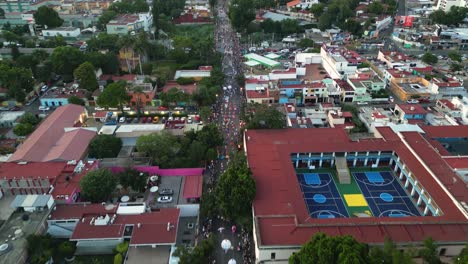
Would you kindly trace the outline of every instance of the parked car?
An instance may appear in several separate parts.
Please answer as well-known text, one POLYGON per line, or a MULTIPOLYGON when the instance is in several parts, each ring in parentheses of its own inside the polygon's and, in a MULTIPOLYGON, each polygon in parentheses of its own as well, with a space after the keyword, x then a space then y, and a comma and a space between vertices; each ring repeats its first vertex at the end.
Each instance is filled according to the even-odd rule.
POLYGON ((406 101, 408 104, 418 104, 419 102, 419 101, 415 99, 411 99, 406 101))
POLYGON ((147 119, 147 123, 151 123, 152 122, 152 118, 150 115, 147 119))
POLYGON ((133 121, 133 123, 139 123, 139 119, 138 118, 134 118, 133 121))
POLYGON ((126 111, 130 111, 132 109, 130 107, 126 106, 122 108, 124 109, 122 110, 126 111))
POLYGON ((50 107, 44 106, 39 106, 38 110, 39 109, 41 111, 49 111, 50 109, 50 107))
POLYGON ((142 117, 142 123, 146 123, 148 118, 146 117, 142 117))
POLYGON ((187 123, 190 124, 194 121, 193 120, 191 116, 189 116, 187 120, 187 123))
POLYGON ((368 102, 357 102, 357 105, 368 105, 368 102))
POLYGON ((120 123, 124 123, 126 120, 126 118, 124 117, 120 117, 119 122, 120 123))
POLYGON ((41 88, 41 92, 43 92, 47 91, 48 87, 47 85, 43 85, 41 88))
POLYGON ((95 107, 96 112, 97 111, 102 111, 106 109, 102 107, 101 107, 95 107))
POLYGON ((174 110, 179 111, 185 110, 184 109, 184 107, 175 107, 174 110))
POLYGON ((152 123, 155 124, 159 122, 159 117, 157 116, 156 115, 153 119, 152 123))
POLYGON ((170 196, 160 196, 159 198, 158 196, 157 202, 160 203, 168 203, 172 202, 172 197, 170 196))
POLYGON ((126 121, 127 123, 131 123, 133 120, 133 118, 127 118, 126 121))
POLYGON ((163 188, 165 189, 160 189, 159 192, 160 195, 169 196, 169 195, 173 195, 174 193, 174 191, 173 190, 168 188, 163 188))
POLYGON ((104 124, 106 125, 116 125, 117 124, 117 120, 115 119, 111 119, 113 120, 109 120, 109 121, 104 124))
POLYGON ((169 110, 168 109, 168 108, 163 106, 159 106, 157 109, 161 111, 169 110))

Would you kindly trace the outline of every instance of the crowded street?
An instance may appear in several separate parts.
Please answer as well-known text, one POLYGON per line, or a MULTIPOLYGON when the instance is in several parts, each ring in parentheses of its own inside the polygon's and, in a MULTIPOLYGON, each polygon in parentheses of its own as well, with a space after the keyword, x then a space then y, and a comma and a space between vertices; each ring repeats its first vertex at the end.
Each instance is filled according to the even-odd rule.
MULTIPOLYGON (((225 171, 229 163, 230 155, 238 151, 239 144, 242 142, 240 114, 245 103, 242 94, 242 88, 238 85, 237 77, 243 74, 242 63, 242 59, 240 51, 239 40, 236 33, 232 27, 227 12, 229 3, 225 0, 219 0, 215 10, 217 17, 214 30, 216 50, 223 55, 222 64, 222 70, 225 76, 224 84, 217 97, 217 103, 212 106, 212 114, 210 121, 216 123, 221 131, 224 138, 224 146, 218 150, 218 155, 219 159, 208 166, 207 171, 208 176, 207 187, 207 192, 213 192, 219 176, 225 171)), ((233 258, 238 263, 253 263, 253 251, 250 233, 242 227, 237 227, 237 225, 228 219, 219 216, 214 219, 206 219, 202 221, 201 232, 202 240, 215 235, 216 241, 212 263, 231 263, 233 258), (221 242, 226 243, 224 242, 229 241, 228 248, 221 248, 221 242)))

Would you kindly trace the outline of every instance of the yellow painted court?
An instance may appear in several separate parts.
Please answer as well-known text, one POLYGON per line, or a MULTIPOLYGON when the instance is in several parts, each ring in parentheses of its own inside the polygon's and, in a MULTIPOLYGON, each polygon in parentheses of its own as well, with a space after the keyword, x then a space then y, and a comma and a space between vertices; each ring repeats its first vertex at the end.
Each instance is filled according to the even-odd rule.
POLYGON ((368 206, 368 205, 363 195, 361 194, 345 194, 343 195, 348 207, 355 207, 368 206))

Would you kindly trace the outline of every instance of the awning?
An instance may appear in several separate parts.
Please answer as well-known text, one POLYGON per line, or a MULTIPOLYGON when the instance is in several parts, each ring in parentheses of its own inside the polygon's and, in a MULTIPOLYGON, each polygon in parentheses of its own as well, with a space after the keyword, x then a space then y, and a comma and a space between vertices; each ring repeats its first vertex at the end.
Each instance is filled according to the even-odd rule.
POLYGON ((201 175, 197 175, 199 176, 185 176, 185 180, 183 193, 183 197, 187 199, 196 198, 200 198, 202 193, 203 176, 201 175))

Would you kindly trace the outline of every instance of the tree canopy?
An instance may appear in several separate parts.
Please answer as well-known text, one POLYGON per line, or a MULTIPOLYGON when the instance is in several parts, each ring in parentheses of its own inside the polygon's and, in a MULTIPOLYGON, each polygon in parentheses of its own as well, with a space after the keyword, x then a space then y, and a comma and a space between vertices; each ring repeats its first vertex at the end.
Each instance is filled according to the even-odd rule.
POLYGON ((9 98, 13 98, 20 102, 25 102, 26 93, 32 92, 34 82, 31 70, 20 67, 16 67, 11 63, 7 61, 3 62, 3 60, 0 64, 0 85, 9 89, 7 94, 9 98))
POLYGON ((74 75, 75 79, 79 81, 81 87, 91 92, 92 92, 98 88, 98 84, 97 80, 94 66, 89 62, 84 62, 78 67, 74 70, 74 75))
POLYGON ((85 101, 83 99, 76 96, 72 96, 68 98, 68 103, 73 104, 85 106, 85 101))
POLYGON ((120 138, 109 135, 98 135, 90 142, 89 151, 89 157, 100 159, 105 158, 112 158, 117 157, 118 153, 119 153, 122 146, 122 141, 120 138))
POLYGON ((426 63, 431 64, 435 64, 439 61, 438 60, 437 56, 431 53, 428 52, 424 54, 421 60, 426 63))
POLYGON ((211 125, 206 125, 200 130, 196 132, 192 131, 187 132, 184 137, 177 137, 169 133, 151 134, 146 136, 142 136, 137 139, 137 151, 146 153, 151 158, 154 163, 163 168, 186 167, 193 167, 204 166, 203 162, 209 161, 216 158, 216 147, 222 145, 224 139, 215 125, 209 124, 211 125))
POLYGON ((179 264, 202 264, 209 263, 209 258, 215 248, 215 242, 213 237, 210 238, 202 240, 197 246, 192 249, 184 246, 179 246, 174 253, 174 257, 175 256, 179 257, 179 264))
POLYGON ((54 72, 64 75, 64 74, 68 75, 72 75, 75 69, 82 63, 83 63, 84 59, 83 53, 79 51, 79 49, 69 46, 62 46, 54 49, 50 57, 54 72))
POLYGON ((244 31, 247 27, 255 18, 255 10, 253 2, 249 0, 235 0, 230 2, 229 9, 229 17, 232 24, 235 29, 239 32, 244 31))
POLYGON ((292 255, 289 259, 289 263, 294 264, 318 264, 341 263, 364 263, 367 258, 368 248, 367 250, 367 245, 357 242, 352 236, 342 236, 330 237, 323 233, 317 233, 305 244, 301 247, 300 251, 292 255))
POLYGON ((123 113, 123 105, 129 102, 131 98, 126 89, 126 81, 120 81, 118 82, 110 83, 105 87, 103 91, 99 96, 97 100, 97 104, 102 107, 119 107, 123 113))
POLYGON ((221 214, 235 222, 247 224, 246 221, 251 213, 252 207, 252 202, 255 197, 256 191, 255 182, 247 165, 245 155, 241 154, 237 154, 232 157, 227 169, 220 177, 215 190, 217 203, 221 214))
POLYGON ((437 10, 433 12, 429 15, 429 18, 435 23, 447 25, 457 25, 463 22, 463 21, 466 17, 466 15, 468 12, 468 7, 466 7, 452 6, 448 12, 446 12, 442 10, 437 10))
POLYGON ((38 9, 34 14, 33 16, 36 24, 44 26, 48 26, 46 27, 51 28, 60 27, 63 23, 63 19, 61 19, 57 12, 51 8, 46 6, 42 6, 38 8, 38 9))
POLYGON ((125 170, 117 174, 119 180, 119 184, 127 191, 129 187, 134 191, 139 192, 143 192, 146 186, 148 174, 146 173, 142 173, 132 168, 126 168, 125 170))
POLYGON ((279 111, 274 107, 262 104, 249 104, 247 111, 247 128, 252 129, 277 129, 286 127, 286 121, 285 114, 279 111))
POLYGON ((90 172, 86 175, 83 178, 80 182, 81 193, 85 199, 95 203, 98 203, 106 201, 114 190, 117 182, 115 177, 106 167, 101 169, 95 170, 90 172))

